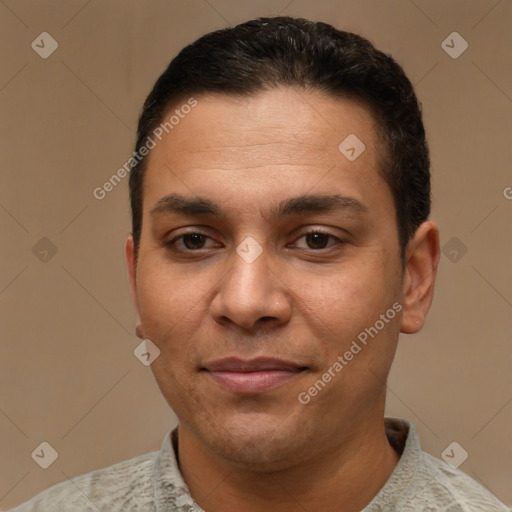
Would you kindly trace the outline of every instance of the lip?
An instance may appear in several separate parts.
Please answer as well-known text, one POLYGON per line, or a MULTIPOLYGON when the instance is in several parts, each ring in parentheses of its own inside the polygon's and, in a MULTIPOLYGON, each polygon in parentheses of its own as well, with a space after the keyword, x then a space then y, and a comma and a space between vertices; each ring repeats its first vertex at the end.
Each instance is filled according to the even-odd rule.
POLYGON ((244 360, 237 358, 228 358, 217 360, 207 364, 203 369, 215 382, 228 391, 238 394, 258 394, 268 392, 277 388, 302 374, 306 367, 290 362, 278 359, 262 357, 250 360, 244 360))

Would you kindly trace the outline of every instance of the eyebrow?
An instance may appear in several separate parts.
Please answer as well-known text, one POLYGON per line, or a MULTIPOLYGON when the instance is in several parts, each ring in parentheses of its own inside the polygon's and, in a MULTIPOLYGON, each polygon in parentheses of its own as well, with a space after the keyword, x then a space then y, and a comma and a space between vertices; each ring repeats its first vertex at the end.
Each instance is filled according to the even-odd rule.
MULTIPOLYGON (((270 209, 270 215, 272 219, 312 212, 323 212, 339 210, 351 210, 358 213, 369 213, 368 207, 356 198, 345 196, 340 194, 324 195, 305 194, 298 196, 286 199, 270 209)), ((173 193, 159 199, 150 213, 153 215, 163 213, 175 213, 183 215, 200 215, 218 217, 225 217, 226 215, 222 207, 213 201, 207 198, 198 196, 188 197, 179 194, 173 193)))

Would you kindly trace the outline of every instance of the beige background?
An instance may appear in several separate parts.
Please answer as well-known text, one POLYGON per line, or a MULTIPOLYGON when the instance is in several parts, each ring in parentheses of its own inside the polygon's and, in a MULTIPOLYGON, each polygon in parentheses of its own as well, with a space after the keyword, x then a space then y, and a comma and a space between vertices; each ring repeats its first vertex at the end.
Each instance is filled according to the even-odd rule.
POLYGON ((411 1, 273 0, 71 1, 1 0, 0 5, 1 63, 0 79, 2 182, 0 193, 1 258, 0 285, 0 507, 7 509, 59 481, 157 448, 175 420, 153 380, 152 373, 132 355, 139 341, 134 334, 134 317, 126 282, 122 245, 129 230, 127 178, 102 200, 94 199, 92 190, 101 185, 130 157, 140 108, 154 81, 178 50, 204 33, 262 15, 287 14, 322 20, 362 34, 403 64, 423 104, 432 154, 434 205, 432 217, 441 227, 443 247, 452 239, 442 256, 434 304, 426 328, 417 336, 403 336, 389 383, 388 415, 409 418, 418 428, 424 449, 437 456, 455 440, 470 454, 460 468, 489 488, 505 502, 512 506, 512 383, 511 379, 512 273, 512 204, 503 191, 512 186, 511 153, 512 75, 510 69, 512 6, 510 0, 411 1), (31 452, 45 440, 60 454, 54 464, 44 471, 31 459, 31 452), (458 31, 470 46, 458 59, 452 59, 440 45, 451 32, 458 31), (45 30, 58 42, 58 50, 43 60, 30 45, 45 30), (45 242, 34 255, 33 248, 45 236, 58 250, 44 256, 45 242))

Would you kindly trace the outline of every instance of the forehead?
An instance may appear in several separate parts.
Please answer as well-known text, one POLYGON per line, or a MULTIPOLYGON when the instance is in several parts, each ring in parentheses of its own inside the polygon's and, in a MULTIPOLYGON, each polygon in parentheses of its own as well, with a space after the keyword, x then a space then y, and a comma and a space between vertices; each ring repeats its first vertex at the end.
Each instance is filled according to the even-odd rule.
MULTIPOLYGON (((364 202, 365 197, 388 187, 378 173, 379 157, 382 150, 373 116, 367 108, 359 102, 290 88, 279 88, 250 96, 238 97, 219 94, 196 97, 197 105, 186 114, 181 113, 178 123, 174 124, 151 151, 148 157, 144 187, 144 211, 149 210, 164 195, 173 192, 215 196, 219 200, 234 196, 230 192, 244 193, 247 200, 286 194, 292 190, 301 194, 315 187, 315 192, 337 192, 351 195, 364 202)), ((164 117, 164 121, 181 108, 178 102, 164 117)))

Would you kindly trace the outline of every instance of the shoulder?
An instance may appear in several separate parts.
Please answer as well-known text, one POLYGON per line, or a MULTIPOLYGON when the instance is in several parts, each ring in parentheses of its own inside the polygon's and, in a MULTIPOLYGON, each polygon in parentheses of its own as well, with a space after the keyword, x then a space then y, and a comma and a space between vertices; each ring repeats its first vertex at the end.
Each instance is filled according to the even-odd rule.
POLYGON ((417 485, 417 500, 426 505, 433 504, 443 507, 434 509, 449 512, 510 512, 510 509, 506 506, 485 488, 463 472, 436 458, 422 451, 420 469, 418 477, 421 473, 421 485, 417 485))
POLYGON ((10 512, 39 512, 53 510, 89 512, 101 510, 140 510, 151 509, 153 497, 153 491, 151 478, 153 463, 157 452, 150 452, 102 469, 96 470, 77 477, 70 478, 53 486, 37 495, 27 502, 15 508, 10 512))
POLYGON ((423 451, 414 424, 398 418, 385 418, 386 434, 390 443, 401 456, 399 461, 387 483, 365 510, 369 512, 397 511, 404 512, 428 511, 443 512, 512 512, 485 488, 463 472, 423 451))

